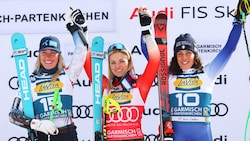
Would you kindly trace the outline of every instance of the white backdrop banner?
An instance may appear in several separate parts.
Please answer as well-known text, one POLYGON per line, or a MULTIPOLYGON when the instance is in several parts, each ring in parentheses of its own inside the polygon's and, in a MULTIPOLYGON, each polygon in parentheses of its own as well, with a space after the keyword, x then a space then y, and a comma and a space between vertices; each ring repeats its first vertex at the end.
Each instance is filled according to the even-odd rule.
MULTIPOLYGON (((16 0, 0 0, 0 33, 1 49, 0 54, 1 58, 0 65, 2 66, 0 72, 2 95, 0 102, 0 109, 1 113, 0 128, 3 133, 0 137, 0 141, 25 141, 21 138, 27 136, 26 130, 10 123, 8 116, 14 98, 17 94, 18 84, 15 66, 12 54, 10 38, 14 32, 20 32, 24 34, 26 38, 26 43, 29 50, 28 59, 30 68, 30 72, 32 72, 38 53, 38 49, 40 40, 43 36, 52 35, 57 36, 60 40, 62 48, 62 52, 65 57, 66 63, 68 63, 73 53, 74 44, 71 35, 66 29, 66 14, 70 7, 76 8, 80 8, 87 18, 90 42, 96 36, 102 36, 105 41, 105 51, 111 43, 120 42, 129 47, 133 55, 135 65, 136 73, 141 74, 146 64, 146 60, 141 51, 140 46, 140 28, 137 10, 142 5, 147 5, 154 15, 160 12, 165 12, 168 16, 168 35, 169 61, 171 57, 174 41, 176 37, 183 33, 190 33, 196 40, 199 45, 199 53, 203 59, 204 65, 208 63, 224 46, 232 26, 233 19, 232 15, 237 5, 237 1, 219 0, 206 1, 200 0, 181 0, 177 1, 167 0, 126 0, 121 1, 111 0, 73 0, 69 1, 63 0, 51 0, 36 1, 24 0, 20 1, 16 0)), ((246 139, 250 141, 249 130, 245 131, 250 105, 249 95, 250 89, 250 63, 247 54, 246 46, 243 33, 235 52, 232 56, 229 62, 217 79, 212 98, 211 112, 212 116, 211 122, 213 137, 213 141, 243 141, 246 133, 246 139)), ((74 104, 73 108, 74 120, 77 126, 78 135, 80 141, 93 141, 93 121, 92 92, 91 85, 84 70, 79 78, 74 91, 74 104)), ((143 117, 143 130, 147 141, 153 141, 158 132, 159 118, 157 79, 153 84, 147 100, 143 117)), ((246 34, 250 36, 250 24, 246 21, 246 34)), ((104 60, 104 66, 103 70, 105 75, 107 74, 107 60, 104 60)))

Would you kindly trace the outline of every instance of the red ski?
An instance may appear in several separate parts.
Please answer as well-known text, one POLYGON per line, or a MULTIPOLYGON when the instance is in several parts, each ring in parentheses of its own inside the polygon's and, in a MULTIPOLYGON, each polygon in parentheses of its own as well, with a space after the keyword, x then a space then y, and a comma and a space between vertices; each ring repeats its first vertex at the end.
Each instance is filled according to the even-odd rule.
POLYGON ((168 75, 168 55, 167 36, 167 15, 164 13, 160 13, 156 15, 154 23, 155 39, 157 44, 160 51, 160 64, 159 69, 157 75, 158 80, 159 96, 160 119, 160 140, 168 141, 172 141, 172 133, 173 135, 172 124, 169 116, 170 111, 169 96, 168 97, 169 92, 168 75))
MULTIPOLYGON (((173 141, 173 135, 172 124, 170 120, 170 114, 169 116, 170 111, 169 96, 168 97, 169 92, 168 77, 168 56, 167 35, 167 17, 165 13, 160 13, 156 15, 154 22, 155 39, 159 49, 160 53, 160 64, 159 69, 157 73, 158 83, 159 93, 158 91, 159 99, 160 119, 160 131, 159 129, 160 135, 160 140, 163 141, 173 141)), ((148 56, 146 44, 143 40, 142 35, 141 36, 141 48, 143 53, 147 60, 148 60, 148 56)))

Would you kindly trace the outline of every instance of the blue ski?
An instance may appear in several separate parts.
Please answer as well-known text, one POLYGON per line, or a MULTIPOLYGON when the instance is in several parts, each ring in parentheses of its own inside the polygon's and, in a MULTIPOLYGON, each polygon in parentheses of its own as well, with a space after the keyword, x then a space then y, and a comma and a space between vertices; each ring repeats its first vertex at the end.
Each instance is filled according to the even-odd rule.
MULTIPOLYGON (((31 118, 35 118, 34 117, 33 103, 31 90, 30 83, 30 78, 29 73, 27 56, 28 50, 26 47, 26 42, 23 34, 19 33, 14 33, 11 37, 11 41, 13 52, 13 56, 15 60, 16 67, 18 78, 19 85, 19 89, 21 96, 21 100, 23 108, 24 114, 29 117, 31 118)), ((32 140, 33 137, 30 136, 32 136, 30 131, 28 131, 28 133, 32 140)))
POLYGON ((92 82, 93 98, 94 116, 93 115, 94 129, 94 133, 95 141, 101 141, 103 140, 102 125, 102 67, 102 62, 104 58, 104 50, 103 52, 104 45, 104 41, 102 37, 98 36, 92 40, 91 54, 92 64, 92 74, 93 84, 92 82))

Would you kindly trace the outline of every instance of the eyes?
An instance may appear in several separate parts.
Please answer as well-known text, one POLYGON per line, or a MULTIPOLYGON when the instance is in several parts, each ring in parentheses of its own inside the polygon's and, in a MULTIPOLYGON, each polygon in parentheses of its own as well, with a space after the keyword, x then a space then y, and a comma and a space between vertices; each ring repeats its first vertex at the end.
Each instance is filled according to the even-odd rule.
POLYGON ((114 60, 113 62, 111 59, 110 64, 111 65, 113 65, 120 64, 118 65, 125 64, 129 61, 126 59, 121 59, 117 61, 114 60))
POLYGON ((116 68, 119 64, 121 67, 121 65, 125 66, 123 65, 128 65, 128 60, 129 62, 128 55, 122 52, 116 52, 112 54, 110 54, 109 59, 109 64, 112 68, 112 66, 116 66, 116 68))
POLYGON ((56 57, 58 53, 54 52, 49 53, 45 52, 41 52, 40 55, 43 57, 56 57))
POLYGON ((177 57, 181 57, 185 56, 189 57, 193 55, 193 52, 188 50, 186 51, 181 51, 177 52, 176 56, 177 54, 177 57))

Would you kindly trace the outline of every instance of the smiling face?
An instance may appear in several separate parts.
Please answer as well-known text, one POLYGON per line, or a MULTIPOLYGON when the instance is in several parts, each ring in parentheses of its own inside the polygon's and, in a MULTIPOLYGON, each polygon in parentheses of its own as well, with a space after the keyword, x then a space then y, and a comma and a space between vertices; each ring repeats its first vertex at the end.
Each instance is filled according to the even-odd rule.
POLYGON ((116 52, 112 54, 109 57, 109 63, 111 71, 116 77, 122 77, 128 70, 129 62, 128 64, 129 60, 128 62, 128 56, 124 53, 120 52, 116 52))
POLYGON ((193 65, 194 63, 194 59, 195 55, 192 51, 188 50, 181 50, 176 53, 177 59, 178 64, 182 70, 186 70, 190 69, 193 65))
POLYGON ((53 51, 48 49, 46 50, 40 51, 40 61, 43 67, 48 70, 55 68, 58 63, 59 59, 58 60, 59 53, 58 53, 55 51, 53 51))

